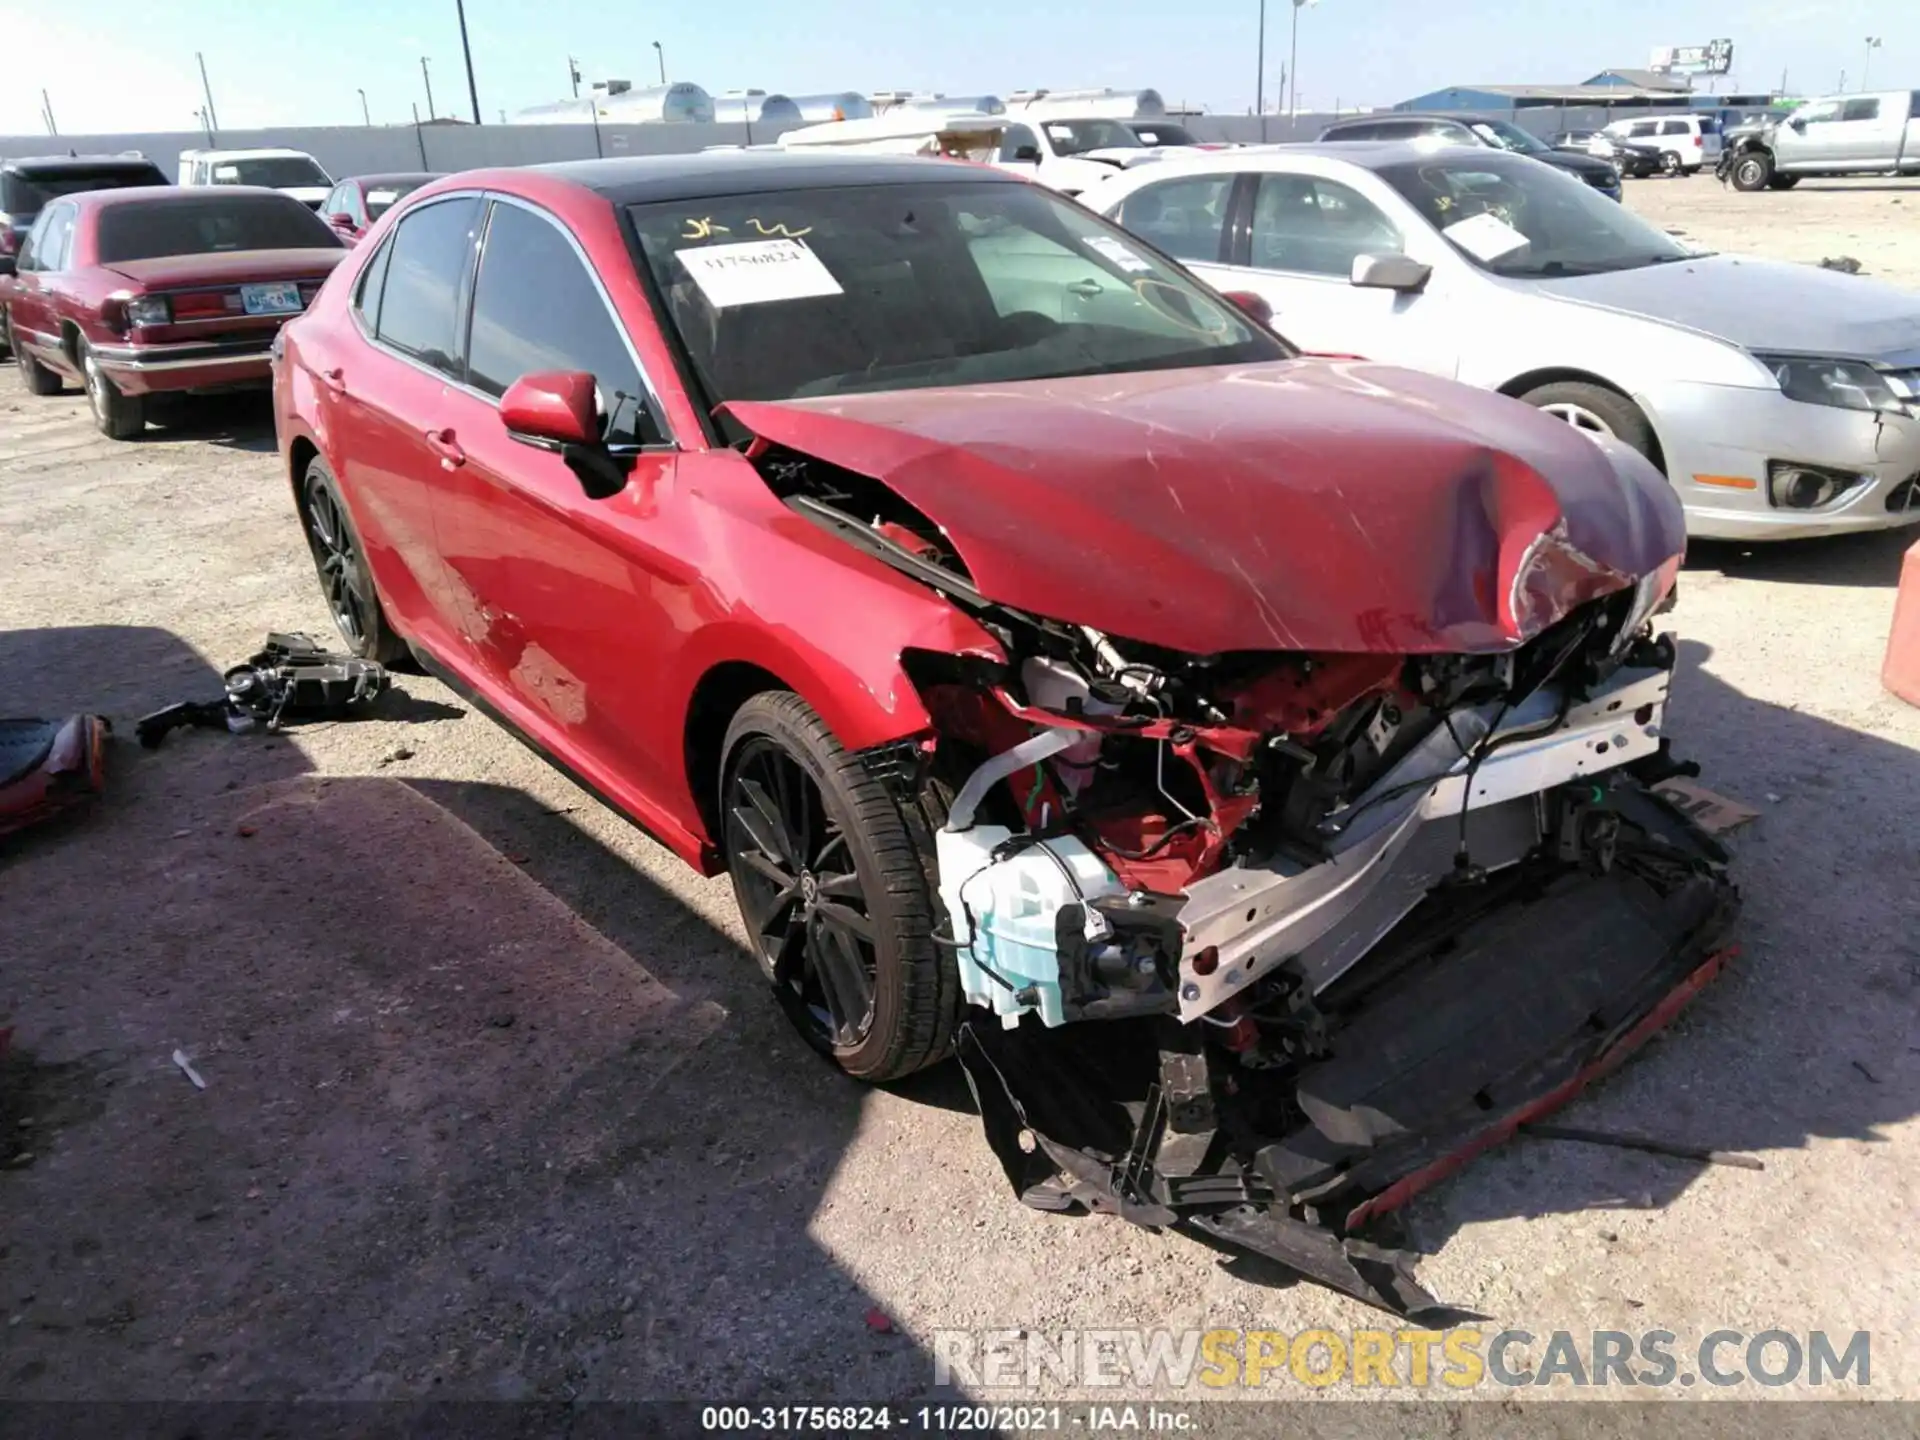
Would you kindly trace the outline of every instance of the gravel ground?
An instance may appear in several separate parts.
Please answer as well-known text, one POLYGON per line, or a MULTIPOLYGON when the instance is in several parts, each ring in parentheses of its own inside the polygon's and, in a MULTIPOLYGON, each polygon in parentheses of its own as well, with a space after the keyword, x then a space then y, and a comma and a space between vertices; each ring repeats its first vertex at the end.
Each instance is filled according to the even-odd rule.
MULTIPOLYGON (((1169 1235, 1024 1211, 1008 1192, 951 1066, 891 1092, 857 1090, 812 1060, 757 989, 725 883, 699 879, 429 679, 405 675, 376 718, 264 739, 182 731, 151 755, 130 743, 133 717, 205 693, 271 629, 327 630, 260 404, 198 406, 187 425, 116 446, 90 430, 80 396, 35 400, 0 374, 0 691, 7 713, 107 712, 119 727, 105 803, 0 851, 0 1022, 16 1029, 0 1080, 0 1394, 23 1398, 456 1397, 806 1399, 918 1395, 931 1387, 933 1331, 963 1327, 1376 1328, 1384 1316, 1169 1235), (208 1082, 197 1091, 168 1058, 179 1046, 208 1082)), ((1920 1208, 1919 718, 1876 684, 1904 544, 1883 536, 1757 549, 1697 545, 1673 620, 1684 654, 1671 728, 1714 787, 1762 812, 1736 836, 1746 905, 1739 965, 1660 1042, 1567 1113, 1568 1124, 1632 1129, 1763 1158, 1761 1174, 1537 1139, 1512 1143, 1420 1201, 1410 1215, 1428 1287, 1499 1329, 1675 1331, 1682 1350, 1712 1329, 1872 1332, 1872 1395, 1919 1397, 1913 1221, 1920 1208)), ((1704 178, 1632 184, 1628 203, 1704 244, 1807 260, 1851 253, 1877 276, 1920 287, 1920 241, 1904 219, 1920 188, 1804 185, 1791 194, 1737 195, 1704 178)), ((1739 1385, 1733 1398, 1806 1393, 1739 1385)))

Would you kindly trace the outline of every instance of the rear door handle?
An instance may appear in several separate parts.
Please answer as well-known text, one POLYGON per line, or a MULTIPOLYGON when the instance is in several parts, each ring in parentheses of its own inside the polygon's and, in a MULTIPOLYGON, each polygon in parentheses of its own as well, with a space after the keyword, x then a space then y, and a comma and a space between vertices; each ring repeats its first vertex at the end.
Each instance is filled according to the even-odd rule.
POLYGON ((346 388, 343 369, 337 367, 321 372, 320 378, 329 389, 338 394, 345 394, 346 388))
POLYGON ((440 457, 444 468, 452 469, 464 464, 466 458, 464 450, 458 445, 453 428, 429 429, 423 433, 428 446, 440 457))
POLYGON ((1092 279, 1085 279, 1072 283, 1066 287, 1070 293, 1084 299, 1091 299, 1097 297, 1102 291, 1104 287, 1097 281, 1092 279))

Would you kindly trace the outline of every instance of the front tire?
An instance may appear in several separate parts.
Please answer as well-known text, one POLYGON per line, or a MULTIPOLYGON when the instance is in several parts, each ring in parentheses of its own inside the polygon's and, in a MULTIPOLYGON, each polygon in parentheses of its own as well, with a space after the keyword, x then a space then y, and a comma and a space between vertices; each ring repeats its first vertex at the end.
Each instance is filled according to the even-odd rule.
POLYGON ((1656 449, 1652 428, 1642 411, 1627 397, 1607 387, 1588 382, 1555 382, 1535 388, 1521 396, 1524 401, 1589 434, 1604 435, 1618 439, 1652 462, 1656 449))
POLYGON ((926 870, 899 808, 884 785, 843 748, 819 716, 795 694, 771 691, 749 698, 727 727, 720 787, 721 838, 752 951, 779 1004, 807 1042, 852 1078, 875 1083, 898 1079, 943 1059, 950 1049, 959 1014, 957 967, 934 943, 935 913, 926 870))
POLYGON ((1740 156, 1736 161, 1732 170, 1731 183, 1736 190, 1749 193, 1757 192, 1768 187, 1773 175, 1773 168, 1770 156, 1765 151, 1755 151, 1740 156))
POLYGON ((1683 173, 1683 162, 1678 152, 1663 152, 1661 162, 1663 173, 1670 177, 1677 177, 1683 173))
POLYGON ((335 481, 325 464, 317 457, 309 464, 302 483, 298 509, 321 586, 340 636, 353 655, 390 666, 409 658, 410 652, 385 615, 361 543, 335 481))
POLYGON ((1778 191, 1790 190, 1799 183, 1801 176, 1789 174, 1774 174, 1769 177, 1767 184, 1768 188, 1778 191))
POLYGON ((124 395, 100 368, 90 349, 82 342, 78 351, 84 386, 96 426, 108 439, 123 440, 137 438, 145 428, 145 407, 142 397, 124 395))

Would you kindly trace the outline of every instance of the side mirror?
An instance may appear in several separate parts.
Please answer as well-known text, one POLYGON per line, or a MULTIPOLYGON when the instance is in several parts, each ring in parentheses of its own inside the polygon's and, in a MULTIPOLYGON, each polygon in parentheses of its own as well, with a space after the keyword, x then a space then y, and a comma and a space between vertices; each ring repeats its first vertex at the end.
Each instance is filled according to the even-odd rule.
POLYGON ((1795 116, 1789 119, 1788 122, 1789 127, 1797 133, 1804 133, 1808 122, 1803 118, 1795 116))
POLYGON ((0 278, 15 275, 17 271, 17 258, 11 255, 0 254, 0 278))
POLYGON ((1400 253, 1366 254, 1354 257, 1350 273, 1350 283, 1355 287, 1376 288, 1404 292, 1416 292, 1423 288, 1431 274, 1431 267, 1400 253))
POLYGON ((356 228, 354 220, 350 214, 343 212, 333 212, 326 216, 327 222, 336 228, 351 230, 356 228))
POLYGON ((500 419, 512 440, 558 454, 574 473, 588 497, 603 500, 619 493, 625 486, 631 463, 613 455, 601 437, 595 378, 587 372, 539 372, 523 376, 507 388, 500 401, 500 419))
POLYGON ((1020 162, 1037 162, 1042 158, 1038 146, 1031 144, 1023 144, 1016 147, 1013 156, 1014 160, 1020 162))
POLYGON ((1262 296, 1252 291, 1232 291, 1224 293, 1224 298, 1262 326, 1270 328, 1273 318, 1273 312, 1270 303, 1262 296))

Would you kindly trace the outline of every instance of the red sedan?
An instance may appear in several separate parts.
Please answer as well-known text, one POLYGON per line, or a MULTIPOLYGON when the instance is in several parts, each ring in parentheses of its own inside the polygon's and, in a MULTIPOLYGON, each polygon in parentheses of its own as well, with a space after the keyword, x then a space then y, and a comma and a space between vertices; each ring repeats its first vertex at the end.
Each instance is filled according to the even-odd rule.
POLYGON ((46 206, 29 233, 5 287, 3 322, 25 384, 33 395, 55 395, 66 380, 83 385, 102 433, 117 439, 132 438, 145 427, 145 398, 160 391, 201 393, 264 384, 269 379, 269 350, 284 321, 304 310, 345 251, 328 226, 302 203, 269 189, 156 187, 73 194, 46 206))
POLYGON ((414 190, 441 177, 435 172, 404 172, 352 177, 338 182, 320 206, 320 214, 347 245, 357 244, 371 226, 400 199, 414 190))
POLYGON ((1734 903, 1721 850, 1649 789, 1671 766, 1659 736, 1675 652, 1649 621, 1669 595, 1685 540, 1679 503, 1647 462, 1509 399, 1411 371, 1309 358, 1135 238, 1052 192, 991 169, 918 159, 736 153, 471 172, 418 190, 376 225, 280 348, 274 400, 287 481, 337 626, 361 655, 418 657, 703 872, 730 871, 755 959, 801 1035, 853 1077, 886 1081, 959 1051, 997 1154, 1033 1204, 1103 1206, 1152 1225, 1191 1224, 1397 1310, 1429 1300, 1369 1228, 1371 1218, 1615 1063, 1711 976, 1734 903))

